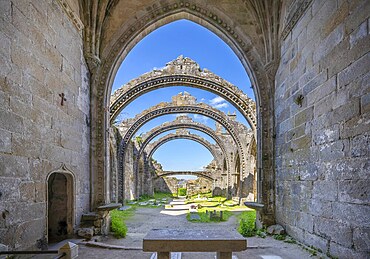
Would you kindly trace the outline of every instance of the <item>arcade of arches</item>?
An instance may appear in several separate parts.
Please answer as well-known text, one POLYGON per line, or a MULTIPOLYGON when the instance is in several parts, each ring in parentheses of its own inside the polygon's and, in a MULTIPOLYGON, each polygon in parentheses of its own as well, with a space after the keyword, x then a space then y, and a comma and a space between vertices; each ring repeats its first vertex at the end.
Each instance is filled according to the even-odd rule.
MULTIPOLYGON (((297 240, 340 258, 366 258, 370 250, 370 180, 369 176, 370 108, 370 5, 368 0, 241 0, 229 1, 207 0, 135 0, 53 0, 31 1, 1 0, 0 8, 0 248, 23 250, 36 247, 42 240, 56 241, 73 235, 78 228, 84 215, 107 209, 111 204, 153 191, 161 176, 172 172, 160 171, 160 166, 151 160, 155 136, 167 132, 168 138, 186 138, 203 144, 215 158, 204 171, 195 173, 209 176, 213 188, 226 195, 264 203, 258 219, 265 225, 280 224, 297 240), (121 63, 136 44, 157 28, 180 19, 192 21, 214 32, 235 52, 250 78, 256 98, 255 102, 244 94, 242 87, 232 85, 188 58, 180 57, 159 70, 153 70, 132 81, 111 96, 113 80, 121 63), (120 111, 137 98, 155 89, 178 85, 199 88, 222 97, 237 109, 249 124, 250 129, 237 123, 233 117, 200 103, 185 93, 174 97, 172 103, 161 103, 114 128, 112 123, 120 111), (181 113, 177 120, 153 129, 144 136, 142 147, 131 139, 143 124, 162 115, 181 113), (184 114, 198 113, 217 121, 216 131, 190 120, 184 114), (192 133, 196 129, 216 141, 212 145, 192 133)), ((103 224, 97 233, 107 232, 104 213, 96 213, 103 224)))

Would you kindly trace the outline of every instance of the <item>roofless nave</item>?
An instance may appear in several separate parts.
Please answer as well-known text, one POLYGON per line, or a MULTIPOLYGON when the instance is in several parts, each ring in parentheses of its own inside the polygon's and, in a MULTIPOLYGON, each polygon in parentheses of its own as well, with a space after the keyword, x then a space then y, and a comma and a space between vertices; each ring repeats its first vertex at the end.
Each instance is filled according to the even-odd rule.
MULTIPOLYGON (((184 113, 209 115, 226 130, 227 136, 198 125, 185 117, 169 123, 168 128, 195 128, 214 137, 217 148, 212 145, 215 161, 209 168, 215 172, 218 188, 227 195, 253 199, 264 204, 258 219, 267 226, 278 222, 296 239, 336 257, 349 258, 365 258, 369 251, 369 132, 369 4, 367 0, 345 1, 295 0, 177 1, 60 0, 28 1, 3 0, 0 4, 0 183, 0 246, 20 250, 37 247, 37 240, 54 239, 59 222, 64 222, 62 233, 73 234, 84 215, 127 197, 151 192, 153 186, 147 185, 145 156, 152 153, 148 143, 143 150, 130 142, 135 132, 146 121, 164 114, 184 113), (256 98, 255 103, 244 95, 242 90, 229 84, 209 71, 202 69, 189 59, 176 60, 161 70, 154 70, 131 82, 130 86, 116 93, 111 101, 112 84, 119 66, 136 44, 159 27, 181 19, 192 21, 215 33, 235 52, 250 78, 256 98), (231 117, 200 103, 178 104, 171 102, 159 104, 127 123, 118 142, 113 135, 117 133, 110 129, 115 117, 129 103, 139 96, 159 87, 169 87, 177 84, 200 88, 216 94, 231 103, 250 124, 250 130, 242 129, 231 117), (68 196, 63 203, 51 203, 52 196, 68 196), (133 160, 135 148, 140 154, 140 158, 133 160)), ((206 142, 183 131, 178 137, 190 136, 208 146, 206 142)), ((103 227, 96 232, 108 230, 103 227)))

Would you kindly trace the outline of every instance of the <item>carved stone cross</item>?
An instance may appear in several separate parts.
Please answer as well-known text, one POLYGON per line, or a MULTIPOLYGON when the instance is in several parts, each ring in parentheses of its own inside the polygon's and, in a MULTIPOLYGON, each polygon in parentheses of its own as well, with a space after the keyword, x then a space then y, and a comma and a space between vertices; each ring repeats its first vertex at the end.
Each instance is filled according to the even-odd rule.
POLYGON ((64 105, 64 101, 68 100, 65 98, 65 95, 66 94, 62 93, 58 95, 61 97, 61 103, 60 103, 62 107, 64 105))

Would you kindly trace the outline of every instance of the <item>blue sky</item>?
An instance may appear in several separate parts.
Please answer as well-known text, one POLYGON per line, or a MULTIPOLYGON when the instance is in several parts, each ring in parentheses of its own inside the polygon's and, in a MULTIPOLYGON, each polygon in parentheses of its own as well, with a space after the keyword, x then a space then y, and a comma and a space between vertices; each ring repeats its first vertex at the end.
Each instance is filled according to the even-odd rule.
MULTIPOLYGON (((113 91, 135 78, 156 68, 164 68, 165 64, 181 55, 191 58, 199 64, 202 69, 206 68, 242 89, 248 96, 254 99, 253 91, 250 87, 250 82, 244 67, 229 46, 213 33, 205 28, 187 20, 180 20, 161 27, 148 35, 133 48, 121 64, 113 84, 113 91)), ((212 160, 212 156, 206 148, 195 142, 187 140, 175 140, 162 145, 152 156, 163 165, 164 170, 181 171, 200 170, 212 160)), ((227 102, 214 94, 200 89, 182 86, 176 86, 156 90, 143 95, 135 100, 123 110, 117 119, 120 120, 133 117, 138 113, 162 101, 171 102, 171 97, 181 92, 186 91, 196 97, 198 101, 210 104, 227 113, 237 110, 227 102)), ((154 119, 143 126, 137 134, 148 131, 166 121, 171 121, 175 119, 175 115, 168 115, 154 119)), ((194 120, 204 123, 208 126, 214 128, 214 120, 200 116, 190 115, 194 120)), ((239 121, 246 124, 245 120, 237 111, 237 117, 239 121)), ((211 138, 205 137, 211 142, 211 138)), ((191 131, 195 134, 200 132, 191 131)))

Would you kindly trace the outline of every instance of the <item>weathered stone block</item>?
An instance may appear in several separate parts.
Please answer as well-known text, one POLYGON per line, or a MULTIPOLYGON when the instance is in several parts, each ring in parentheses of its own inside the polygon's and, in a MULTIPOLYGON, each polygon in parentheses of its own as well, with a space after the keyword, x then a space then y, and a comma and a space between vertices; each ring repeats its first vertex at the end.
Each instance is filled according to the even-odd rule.
POLYGON ((370 148, 370 139, 369 135, 359 135, 350 140, 351 150, 351 156, 354 157, 359 157, 364 156, 364 157, 368 156, 370 148))
POLYGON ((294 121, 294 126, 296 127, 302 124, 309 122, 311 119, 312 121, 313 113, 313 107, 309 107, 304 110, 300 112, 295 116, 294 121))
POLYGON ((307 181, 314 181, 318 179, 319 172, 318 171, 318 167, 316 163, 308 163, 306 166, 300 169, 299 174, 300 180, 307 181))
POLYGON ((9 153, 10 153, 12 148, 11 141, 11 133, 7 131, 3 130, 0 130, 0 152, 9 153))
POLYGON ((330 127, 318 130, 313 134, 314 142, 316 145, 320 145, 326 143, 328 143, 339 140, 339 124, 335 124, 330 127))
MULTIPOLYGON (((0 177, 0 194, 1 192, 0 199, 0 203, 10 202, 19 200, 19 195, 18 186, 20 182, 20 180, 16 178, 2 177, 0 177)), ((0 164, 0 169, 1 169, 1 165, 0 164)))
MULTIPOLYGON (((45 182, 37 182, 33 185, 35 185, 35 202, 41 202, 45 203, 46 201, 46 186, 45 182)), ((49 171, 42 171, 45 172, 51 172, 49 171)))
POLYGON ((34 182, 21 182, 19 186, 20 199, 21 201, 25 201, 30 202, 35 201, 35 186, 34 182))
POLYGON ((366 203, 370 201, 370 180, 351 180, 347 181, 340 181, 339 184, 339 201, 351 203, 355 203, 362 204, 366 203))
POLYGON ((321 100, 325 97, 332 93, 336 90, 336 76, 333 76, 321 85, 309 93, 307 95, 305 99, 307 100, 307 105, 309 105, 309 106, 321 100))
POLYGON ((339 222, 335 220, 320 218, 316 218, 314 222, 314 226, 315 232, 323 237, 325 237, 330 240, 349 248, 352 246, 352 230, 350 226, 339 222))
POLYGON ((305 129, 306 129, 305 125, 301 125, 298 127, 294 128, 288 132, 286 134, 286 140, 289 141, 293 140, 294 139, 302 137, 305 133, 305 129))
POLYGON ((315 218, 311 215, 306 213, 303 213, 299 212, 297 216, 297 225, 298 227, 303 229, 308 232, 313 233, 314 219, 315 218))
POLYGON ((89 240, 93 237, 94 233, 94 228, 79 228, 77 232, 78 236, 82 237, 89 240))
POLYGON ((338 220, 340 220, 344 222, 350 222, 352 226, 355 226, 369 228, 370 226, 369 216, 367 215, 370 215, 370 206, 366 205, 357 204, 341 203, 337 202, 333 203, 333 217, 338 220))
POLYGON ((338 183, 335 181, 315 181, 313 185, 313 198, 315 199, 319 199, 329 201, 336 201, 338 196, 338 183))
POLYGON ((346 85, 353 81, 364 74, 368 72, 368 67, 370 67, 370 53, 368 53, 357 60, 341 72, 338 75, 338 87, 341 87, 346 85))
POLYGON ((365 20, 357 29, 350 34, 350 44, 351 48, 353 48, 359 40, 367 36, 368 34, 367 24, 367 20, 365 20))
POLYGON ((28 157, 36 158, 40 156, 41 150, 41 146, 42 148, 41 142, 35 139, 26 138, 22 135, 20 134, 14 133, 12 139, 12 150, 14 155, 28 157))
POLYGON ((336 243, 336 242, 331 241, 330 244, 330 248, 329 253, 332 257, 343 258, 364 258, 368 258, 368 253, 366 252, 358 252, 353 249, 348 248, 336 243))
POLYGON ((357 251, 370 252, 370 228, 355 228, 353 232, 353 240, 354 246, 357 251))
POLYGON ((337 141, 330 143, 324 144, 319 146, 319 155, 320 161, 331 161, 339 159, 345 157, 346 151, 349 147, 349 143, 348 139, 343 141, 337 141))
POLYGON ((22 157, 3 154, 0 154, 0 172, 3 174, 0 176, 7 177, 11 177, 23 179, 25 178, 29 178, 29 167, 28 160, 26 157, 22 157))
POLYGON ((286 230, 287 233, 292 236, 296 239, 301 242, 304 242, 305 238, 305 236, 304 238, 305 231, 300 228, 293 226, 290 224, 289 224, 285 226, 286 230))
POLYGON ((362 96, 361 99, 361 113, 364 114, 368 113, 370 110, 370 93, 367 94, 362 96))
POLYGON ((332 218, 333 214, 332 207, 332 203, 324 200, 315 199, 311 199, 309 205, 309 213, 315 216, 323 217, 328 218, 332 218))
POLYGON ((328 247, 329 241, 324 238, 314 234, 308 232, 304 232, 304 243, 317 249, 319 249, 325 253, 328 249, 328 247))
POLYGON ((350 33, 356 30, 361 23, 368 18, 368 13, 370 13, 370 7, 367 2, 366 0, 359 0, 357 1, 350 1, 349 4, 349 10, 351 14, 349 17, 348 15, 346 21, 345 19, 346 33, 350 33))
POLYGON ((30 219, 29 221, 21 223, 17 226, 15 232, 11 233, 11 234, 14 238, 15 246, 18 247, 35 247, 38 239, 42 239, 43 238, 46 231, 44 225, 45 227, 45 218, 39 219, 34 218, 36 219, 30 219))
POLYGON ((295 121, 291 118, 289 118, 289 119, 282 122, 280 122, 278 129, 278 134, 282 134, 288 131, 293 128, 294 122, 295 121))
POLYGON ((299 138, 293 140, 291 144, 291 148, 294 150, 309 148, 311 146, 311 142, 312 138, 311 135, 306 135, 299 138))
POLYGON ((322 58, 330 53, 331 50, 343 40, 345 32, 343 23, 336 28, 322 41, 321 41, 319 46, 315 49, 313 59, 314 64, 318 63, 322 58))
POLYGON ((267 230, 266 230, 268 234, 273 235, 281 235, 285 234, 285 230, 284 229, 281 225, 277 224, 278 225, 272 225, 267 228, 267 230))
MULTIPOLYGON (((316 118, 322 115, 324 115, 333 110, 333 104, 335 101, 335 97, 336 99, 335 93, 332 93, 327 96, 321 99, 321 100, 314 104, 314 117, 316 118)), ((322 126, 324 126, 323 124, 322 126)))
POLYGON ((35 203, 31 201, 31 202, 24 203, 26 202, 20 203, 13 203, 8 207, 9 213, 8 219, 10 225, 17 224, 19 224, 23 222, 31 221, 39 219, 44 219, 46 215, 46 207, 44 203, 35 203))
POLYGON ((0 128, 4 129, 11 132, 17 132, 21 133, 24 130, 23 125, 23 121, 22 117, 18 116, 18 115, 11 112, 0 109, 0 128))
POLYGON ((342 139, 351 137, 362 134, 369 131, 370 125, 370 120, 366 119, 367 114, 362 116, 356 116, 349 120, 345 122, 341 128, 340 132, 340 136, 342 139))

